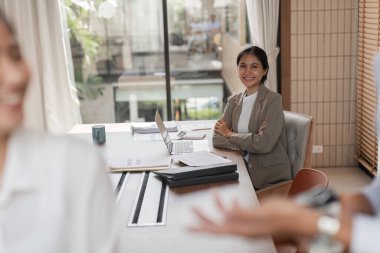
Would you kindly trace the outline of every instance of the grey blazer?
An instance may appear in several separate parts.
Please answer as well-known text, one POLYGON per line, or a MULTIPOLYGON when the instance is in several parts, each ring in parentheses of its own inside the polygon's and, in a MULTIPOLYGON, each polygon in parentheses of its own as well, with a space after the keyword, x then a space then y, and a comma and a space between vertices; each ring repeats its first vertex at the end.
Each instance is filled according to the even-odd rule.
POLYGON ((248 171, 253 184, 256 189, 264 188, 282 181, 291 179, 291 169, 289 160, 286 150, 286 139, 284 122, 285 122, 282 106, 282 99, 281 95, 268 90, 264 85, 260 85, 255 103, 251 114, 248 128, 250 133, 237 133, 239 117, 242 109, 243 99, 245 92, 229 97, 228 102, 222 117, 230 128, 234 132, 230 138, 226 138, 214 132, 213 141, 213 146, 235 150, 240 150, 244 153, 248 152, 247 161, 248 159, 248 171))

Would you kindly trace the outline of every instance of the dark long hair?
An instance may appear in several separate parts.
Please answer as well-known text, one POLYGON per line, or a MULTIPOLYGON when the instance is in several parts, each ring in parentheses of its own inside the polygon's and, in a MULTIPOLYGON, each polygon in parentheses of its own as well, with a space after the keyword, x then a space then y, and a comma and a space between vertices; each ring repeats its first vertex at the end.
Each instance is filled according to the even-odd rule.
POLYGON ((245 55, 252 55, 256 57, 261 63, 263 67, 263 69, 267 71, 265 75, 263 77, 261 81, 261 83, 264 83, 265 80, 267 80, 267 76, 269 69, 269 65, 267 55, 265 51, 259 47, 255 46, 251 46, 251 47, 245 49, 238 54, 237 59, 237 66, 238 66, 240 62, 242 57, 245 55))

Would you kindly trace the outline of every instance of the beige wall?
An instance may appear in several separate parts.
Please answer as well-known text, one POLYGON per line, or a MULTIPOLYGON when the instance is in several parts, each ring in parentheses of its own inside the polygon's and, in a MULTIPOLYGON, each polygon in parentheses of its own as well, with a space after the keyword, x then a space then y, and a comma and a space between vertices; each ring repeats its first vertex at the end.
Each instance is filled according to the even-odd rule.
POLYGON ((314 145, 323 145, 323 154, 313 154, 312 167, 346 166, 354 165, 355 104, 355 78, 357 23, 356 0, 291 0, 291 28, 290 32, 291 56, 291 110, 311 115, 315 120, 315 129, 313 137, 314 145))

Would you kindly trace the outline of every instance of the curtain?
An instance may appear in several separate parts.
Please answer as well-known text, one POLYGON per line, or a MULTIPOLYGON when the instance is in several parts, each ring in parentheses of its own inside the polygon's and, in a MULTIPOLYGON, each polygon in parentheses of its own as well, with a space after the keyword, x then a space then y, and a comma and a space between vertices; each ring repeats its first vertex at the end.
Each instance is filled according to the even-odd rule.
POLYGON ((279 21, 279 0, 246 0, 248 19, 252 45, 258 46, 265 50, 268 56, 269 66, 268 80, 266 84, 268 88, 273 91, 277 92, 277 75, 276 60, 280 50, 277 46, 278 23, 279 21))
POLYGON ((31 71, 32 76, 25 102, 24 110, 25 116, 24 125, 40 131, 54 133, 65 133, 77 123, 81 122, 79 107, 76 102, 77 100, 74 87, 74 81, 67 66, 71 66, 68 60, 64 42, 65 38, 64 33, 67 29, 63 30, 61 12, 62 8, 60 0, 14 0, 10 1, 6 0, 0 0, 2 10, 11 22, 15 29, 16 35, 22 51, 31 71))
POLYGON ((356 90, 356 156, 358 163, 374 175, 377 175, 378 159, 378 144, 377 140, 379 135, 376 131, 376 109, 377 105, 376 82, 378 77, 378 73, 373 64, 374 57, 378 52, 380 45, 380 32, 379 28, 380 20, 380 6, 378 0, 359 0, 358 5, 359 14, 358 44, 357 77, 356 90))

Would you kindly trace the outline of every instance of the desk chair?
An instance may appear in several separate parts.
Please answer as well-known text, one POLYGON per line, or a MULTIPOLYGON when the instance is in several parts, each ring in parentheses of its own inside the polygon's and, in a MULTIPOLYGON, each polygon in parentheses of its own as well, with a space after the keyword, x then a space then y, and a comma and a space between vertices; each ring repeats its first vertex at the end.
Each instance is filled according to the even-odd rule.
POLYGON ((286 181, 270 187, 260 190, 256 192, 259 202, 261 202, 266 198, 272 196, 293 197, 298 194, 309 190, 314 187, 318 186, 326 190, 328 186, 328 179, 326 175, 322 172, 318 170, 309 168, 305 168, 300 170, 299 170, 297 174, 293 180, 286 181))
MULTIPOLYGON (((287 154, 289 158, 292 172, 292 178, 294 179, 298 171, 302 168, 307 168, 311 167, 312 141, 313 119, 312 117, 307 115, 289 111, 284 111, 285 119, 285 127, 287 147, 287 154)), ((287 195, 292 184, 293 180, 282 182, 273 186, 262 189, 256 192, 259 200, 267 196, 272 195, 280 195, 285 196, 287 195)))
POLYGON ((314 122, 312 117, 307 115, 289 111, 284 111, 285 119, 285 127, 287 146, 287 153, 290 160, 292 174, 292 178, 294 178, 300 168, 311 168, 312 142, 312 136, 313 126, 314 122))
MULTIPOLYGON (((291 198, 300 193, 310 190, 315 187, 318 186, 325 190, 327 189, 329 181, 326 175, 322 172, 314 169, 309 168, 305 168, 299 170, 295 177, 293 181, 287 181, 271 187, 265 189, 262 192, 258 191, 257 195, 259 202, 263 201, 267 197, 276 195, 277 196, 281 195, 285 197, 291 198)), ((307 253, 306 249, 301 249, 290 243, 286 242, 274 242, 278 253, 307 253)))

